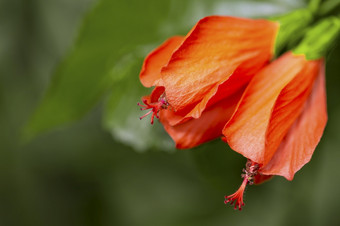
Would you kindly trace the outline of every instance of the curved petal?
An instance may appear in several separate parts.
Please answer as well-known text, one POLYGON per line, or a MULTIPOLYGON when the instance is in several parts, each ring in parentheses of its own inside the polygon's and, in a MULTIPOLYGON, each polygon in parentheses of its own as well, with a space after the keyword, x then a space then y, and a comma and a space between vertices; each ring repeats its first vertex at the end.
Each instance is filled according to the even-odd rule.
POLYGON ((309 162, 314 151, 322 136, 327 120, 326 97, 324 68, 322 67, 315 83, 311 94, 306 102, 302 113, 297 120, 296 120, 283 141, 268 164, 261 169, 261 173, 269 175, 280 175, 289 180, 293 179, 295 173, 304 165, 309 162))
POLYGON ((165 110, 160 112, 160 120, 168 134, 172 137, 176 144, 176 148, 183 149, 192 148, 198 145, 216 138, 220 137, 222 134, 222 130, 224 126, 231 116, 234 111, 238 101, 242 93, 240 92, 224 100, 217 103, 210 108, 205 110, 200 118, 196 119, 191 119, 181 124, 176 125, 172 127, 168 122, 169 118, 176 117, 176 113, 170 110, 165 110))
POLYGON ((226 137, 226 139, 231 148, 236 151, 255 162, 263 164, 265 160, 266 131, 269 124, 274 105, 282 89, 302 71, 307 61, 303 56, 296 56, 291 53, 287 53, 276 60, 256 74, 246 89, 233 116, 223 129, 223 133, 226 137))
POLYGON ((164 87, 160 86, 156 86, 153 90, 151 94, 150 95, 150 101, 151 103, 158 102, 160 97, 164 92, 165 91, 164 87))
POLYGON ((154 88, 150 95, 146 96, 144 96, 140 99, 145 100, 146 100, 147 103, 154 103, 158 102, 159 98, 164 92, 164 87, 160 86, 158 86, 154 88))
POLYGON ((319 73, 321 65, 322 60, 317 60, 313 61, 308 61, 305 65, 301 72, 281 91, 279 96, 276 101, 274 106, 266 133, 265 158, 263 164, 267 164, 271 159, 279 146, 281 142, 286 135, 288 131, 296 120, 300 115, 307 99, 309 97, 313 87, 313 85, 319 73))
POLYGON ((174 50, 178 48, 183 41, 184 37, 179 36, 175 36, 170 38, 154 50, 145 58, 139 77, 142 84, 146 87, 157 86, 161 86, 162 84, 161 75, 160 77, 161 68, 167 64, 174 50))
POLYGON ((218 85, 216 91, 215 89, 211 90, 216 93, 212 96, 208 94, 204 97, 201 102, 196 105, 190 112, 185 111, 176 111, 176 117, 172 117, 168 119, 169 124, 173 126, 182 123, 187 120, 193 118, 198 119, 204 110, 205 109, 226 98, 227 98, 235 93, 242 92, 245 90, 246 86, 249 81, 249 77, 245 76, 242 76, 242 72, 240 72, 237 69, 229 78, 229 79, 220 85, 218 85))
MULTIPOLYGON (((188 35, 182 44, 173 54, 168 64, 162 69, 161 74, 167 97, 170 104, 174 107, 176 111, 183 111, 188 113, 193 110, 191 115, 197 119, 206 107, 207 103, 213 96, 217 95, 218 87, 227 81, 232 74, 237 70, 241 80, 247 82, 251 79, 252 75, 271 59, 276 35, 278 28, 278 24, 265 20, 254 20, 231 17, 213 16, 201 19, 188 35), (201 100, 202 104, 197 105, 201 100)), ((233 89, 234 83, 232 83, 223 89, 233 89)), ((225 92, 218 92, 223 98, 227 96, 225 92)))

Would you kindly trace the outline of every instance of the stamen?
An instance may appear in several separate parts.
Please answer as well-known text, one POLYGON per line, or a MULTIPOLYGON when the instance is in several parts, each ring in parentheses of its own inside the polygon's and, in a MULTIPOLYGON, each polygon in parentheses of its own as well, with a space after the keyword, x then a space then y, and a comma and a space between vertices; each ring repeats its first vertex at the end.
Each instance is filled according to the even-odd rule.
POLYGON ((243 197, 245 190, 245 189, 248 184, 251 185, 253 184, 253 180, 255 175, 256 175, 260 165, 250 160, 248 160, 246 164, 246 168, 241 171, 245 172, 241 175, 243 179, 244 178, 242 183, 240 187, 236 192, 231 195, 227 196, 225 196, 225 200, 224 203, 227 204, 233 205, 234 201, 235 203, 234 207, 235 211, 237 209, 242 210, 242 206, 244 206, 243 197))
POLYGON ((152 125, 154 121, 154 117, 159 118, 159 114, 158 116, 159 111, 163 109, 167 109, 169 105, 169 103, 167 102, 165 94, 163 93, 158 100, 158 102, 150 103, 147 102, 147 99, 143 99, 142 101, 144 104, 145 105, 138 103, 136 104, 142 108, 139 110, 146 110, 150 109, 151 110, 139 118, 140 120, 147 116, 147 115, 152 114, 151 117, 151 123, 152 125))

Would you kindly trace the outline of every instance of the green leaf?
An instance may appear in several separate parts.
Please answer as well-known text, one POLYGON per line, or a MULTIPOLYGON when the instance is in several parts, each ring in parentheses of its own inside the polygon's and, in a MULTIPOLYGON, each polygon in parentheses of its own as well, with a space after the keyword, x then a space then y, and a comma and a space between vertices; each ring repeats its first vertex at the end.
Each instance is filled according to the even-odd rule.
POLYGON ((58 66, 51 83, 42 101, 27 126, 25 132, 26 138, 32 138, 37 134, 64 123, 72 121, 81 117, 93 107, 99 99, 115 82, 111 80, 109 73, 115 63, 126 53, 134 50, 137 46, 144 45, 161 35, 159 29, 167 17, 168 8, 170 8, 170 0, 164 1, 151 0, 147 5, 144 1, 132 0, 128 2, 107 0, 101 0, 89 14, 85 18, 77 39, 73 48, 63 62, 58 66))

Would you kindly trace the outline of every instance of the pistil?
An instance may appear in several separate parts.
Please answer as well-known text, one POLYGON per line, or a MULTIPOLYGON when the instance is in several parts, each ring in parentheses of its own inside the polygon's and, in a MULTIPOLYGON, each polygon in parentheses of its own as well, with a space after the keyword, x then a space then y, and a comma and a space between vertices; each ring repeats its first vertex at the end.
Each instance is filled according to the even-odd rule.
POLYGON ((256 175, 260 165, 250 160, 248 160, 246 164, 246 168, 244 169, 243 170, 243 174, 241 175, 243 179, 243 181, 241 185, 237 191, 231 195, 227 196, 225 196, 225 200, 224 203, 227 204, 233 205, 234 203, 234 209, 237 209, 242 210, 242 206, 244 206, 243 198, 245 190, 245 189, 248 184, 251 185, 253 184, 254 176, 256 175))

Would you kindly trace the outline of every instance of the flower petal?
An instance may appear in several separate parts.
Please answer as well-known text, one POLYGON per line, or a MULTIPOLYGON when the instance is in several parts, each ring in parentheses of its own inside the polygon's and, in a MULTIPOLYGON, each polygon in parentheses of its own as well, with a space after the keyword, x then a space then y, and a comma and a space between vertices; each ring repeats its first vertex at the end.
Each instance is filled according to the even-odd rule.
POLYGON ((171 38, 170 38, 154 50, 145 58, 140 75, 140 80, 142 84, 146 87, 157 86, 161 86, 162 84, 161 75, 160 77, 161 68, 167 64, 170 59, 171 56, 175 49, 177 49, 183 41, 185 37, 175 36, 171 38))
POLYGON ((175 142, 176 144, 176 148, 181 149, 192 148, 198 145, 216 138, 220 137, 222 134, 222 130, 224 126, 231 116, 234 111, 238 101, 242 93, 240 92, 236 94, 217 103, 204 111, 199 119, 190 119, 183 123, 173 126, 169 125, 169 119, 172 117, 177 117, 175 112, 168 110, 164 110, 160 112, 160 120, 163 125, 165 129, 175 142))
MULTIPOLYGON (((304 67, 300 73, 296 75, 294 79, 281 91, 279 96, 276 101, 274 106, 266 133, 265 158, 263 164, 267 164, 271 159, 279 146, 281 142, 293 124, 300 115, 302 111, 306 101, 310 95, 313 88, 313 85, 319 73, 322 62, 321 60, 316 60, 314 61, 307 61, 304 67)), ((286 161, 283 158, 282 161, 286 161)))
POLYGON ((327 120, 326 97, 324 67, 321 67, 319 75, 314 85, 312 92, 305 105, 302 113, 298 119, 296 120, 283 141, 268 164, 261 169, 261 173, 271 175, 279 175, 283 176, 289 180, 292 180, 295 173, 304 165, 309 162, 314 151, 323 133, 327 120), (283 158, 286 161, 282 161, 283 158))
POLYGON ((295 56, 291 53, 287 53, 270 64, 257 73, 249 84, 240 101, 237 109, 230 120, 223 129, 223 133, 226 137, 226 139, 231 148, 236 151, 255 162, 262 164, 266 161, 265 151, 266 139, 266 133, 271 117, 273 107, 282 89, 302 71, 307 61, 303 56, 295 56))
POLYGON ((140 99, 145 100, 148 102, 146 103, 154 103, 158 102, 158 101, 160 97, 164 92, 164 87, 160 86, 158 86, 154 88, 150 95, 146 96, 144 96, 140 99))
POLYGON ((254 178, 254 184, 258 184, 257 185, 265 182, 269 180, 274 176, 272 175, 264 175, 259 173, 255 175, 254 178))
MULTIPOLYGON (((275 38, 278 28, 278 24, 265 20, 255 20, 231 17, 212 16, 201 19, 187 36, 185 40, 181 45, 173 54, 168 64, 162 70, 161 75, 164 83, 166 95, 170 104, 174 107, 176 111, 184 111, 188 113, 197 105, 196 110, 192 114, 195 118, 203 112, 208 101, 212 97, 216 95, 219 85, 223 84, 237 69, 241 77, 239 81, 247 82, 251 79, 253 74, 269 61, 272 56, 275 38), (201 106, 197 104, 204 99, 201 106)), ((229 84, 226 89, 232 88, 234 84, 229 84)), ((222 91, 218 94, 227 97, 222 91)))

